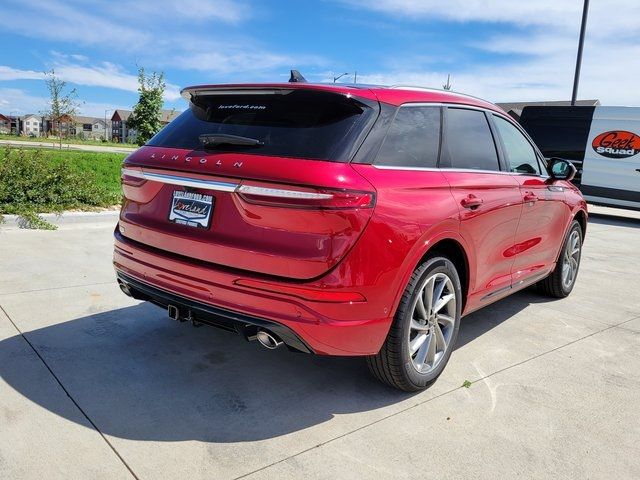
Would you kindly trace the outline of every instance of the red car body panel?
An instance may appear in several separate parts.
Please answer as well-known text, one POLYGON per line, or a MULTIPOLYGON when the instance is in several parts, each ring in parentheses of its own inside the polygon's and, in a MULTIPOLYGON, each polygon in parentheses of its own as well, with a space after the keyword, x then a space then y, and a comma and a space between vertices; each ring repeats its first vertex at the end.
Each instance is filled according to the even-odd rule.
MULTIPOLYGON (((359 208, 327 209, 285 208, 279 205, 258 204, 234 191, 216 191, 210 229, 196 229, 168 222, 168 209, 175 186, 155 181, 138 181, 125 175, 123 187, 125 197, 115 238, 114 264, 117 271, 167 292, 207 304, 276 322, 289 328, 316 353, 334 355, 369 355, 377 353, 384 341, 408 279, 425 254, 441 241, 455 242, 464 254, 467 270, 465 314, 494 301, 550 272, 555 266, 568 227, 577 214, 586 216, 586 205, 577 189, 569 183, 507 173, 485 174, 441 169, 409 170, 384 168, 362 163, 335 162, 237 153, 209 153, 203 151, 145 146, 128 156, 124 165, 126 171, 243 185, 315 191, 359 192, 372 198, 372 205, 359 208), (480 197, 483 203, 476 209, 465 208, 462 204, 480 197)), ((497 107, 481 100, 447 92, 300 84, 287 84, 203 86, 187 88, 187 94, 220 89, 284 88, 328 91, 397 106, 409 102, 461 104, 505 114, 497 107)))

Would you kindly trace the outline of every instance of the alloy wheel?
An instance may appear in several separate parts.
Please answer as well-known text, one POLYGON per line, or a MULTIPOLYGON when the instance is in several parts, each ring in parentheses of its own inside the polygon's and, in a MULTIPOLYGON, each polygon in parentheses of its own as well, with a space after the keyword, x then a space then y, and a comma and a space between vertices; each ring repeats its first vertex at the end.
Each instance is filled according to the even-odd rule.
POLYGON ((577 230, 573 230, 568 240, 563 257, 562 278, 563 287, 568 290, 573 284, 576 278, 578 270, 580 255, 580 251, 581 247, 580 242, 580 235, 577 230))
POLYGON ((450 347, 456 319, 456 297, 453 283, 447 274, 441 273, 436 273, 424 281, 415 298, 413 308, 408 338, 409 346, 409 352, 414 368, 419 372, 424 374, 433 371, 441 362, 450 347))

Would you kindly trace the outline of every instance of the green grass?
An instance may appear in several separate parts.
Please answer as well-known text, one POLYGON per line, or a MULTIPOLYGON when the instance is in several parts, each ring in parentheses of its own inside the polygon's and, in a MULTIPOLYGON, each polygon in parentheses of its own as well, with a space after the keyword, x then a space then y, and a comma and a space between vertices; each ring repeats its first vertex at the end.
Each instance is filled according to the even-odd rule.
POLYGON ((70 209, 89 210, 116 205, 121 201, 120 170, 125 154, 75 151, 66 151, 7 148, 0 150, 0 214, 16 214, 22 216, 34 228, 48 228, 52 227, 39 217, 39 213, 59 212, 70 209))
MULTIPOLYGON (((100 140, 95 140, 72 138, 67 139, 63 138, 62 143, 64 145, 93 145, 119 147, 128 147, 137 148, 137 145, 133 144, 127 144, 117 143, 108 141, 104 142, 100 140)), ((43 142, 45 143, 58 144, 60 139, 54 138, 34 137, 10 135, 6 134, 0 134, 0 140, 7 140, 19 142, 24 141, 43 142)))

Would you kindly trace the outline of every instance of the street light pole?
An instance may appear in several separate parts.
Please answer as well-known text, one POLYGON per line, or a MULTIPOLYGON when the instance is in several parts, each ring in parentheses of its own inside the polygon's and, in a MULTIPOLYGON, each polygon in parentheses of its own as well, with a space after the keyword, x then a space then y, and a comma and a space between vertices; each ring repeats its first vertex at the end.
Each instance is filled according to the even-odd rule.
POLYGON ((573 106, 575 105, 577 97, 578 88, 581 66, 582 60, 583 48, 585 33, 587 21, 589 4, 589 0, 584 0, 582 18, 581 26, 578 49, 575 72, 571 104, 573 106))
POLYGON ((336 76, 333 77, 333 83, 336 83, 336 81, 344 76, 349 75, 348 71, 347 73, 344 73, 340 75, 336 76))

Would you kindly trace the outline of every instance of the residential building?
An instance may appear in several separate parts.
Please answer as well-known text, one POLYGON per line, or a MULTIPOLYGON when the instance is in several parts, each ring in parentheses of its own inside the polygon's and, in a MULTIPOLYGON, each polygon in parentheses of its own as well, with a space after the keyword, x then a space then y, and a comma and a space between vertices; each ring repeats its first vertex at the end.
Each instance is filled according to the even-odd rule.
POLYGON ((63 137, 67 137, 74 134, 75 130, 75 123, 72 117, 67 115, 63 115, 59 120, 54 120, 50 118, 45 118, 44 132, 44 136, 52 135, 57 136, 60 132, 63 137))
POLYGON ((40 136, 43 131, 43 117, 33 114, 27 114, 21 118, 21 122, 22 126, 21 133, 28 136, 40 136))
POLYGON ((7 134, 11 132, 11 122, 12 124, 10 117, 0 114, 0 133, 5 134, 7 134))
POLYGON ((73 124, 71 128, 71 133, 78 137, 81 137, 85 139, 107 139, 108 137, 107 125, 103 119, 97 117, 79 116, 75 116, 73 119, 73 124))
POLYGON ((116 109, 111 117, 112 141, 118 143, 127 143, 128 137, 128 131, 126 123, 130 116, 132 112, 128 110, 116 109))
MULTIPOLYGON (((543 101, 541 102, 520 102, 498 103, 496 104, 516 120, 519 121, 523 109, 528 106, 571 106, 571 101, 543 101)), ((596 99, 592 100, 580 100, 576 101, 576 106, 596 106, 600 105, 600 101, 596 99)))
MULTIPOLYGON (((112 137, 112 141, 120 143, 127 143, 135 141, 136 133, 134 129, 128 129, 127 122, 132 113, 132 111, 120 109, 116 109, 111 119, 112 137)), ((178 116, 182 111, 170 110, 162 110, 161 113, 160 119, 163 126, 169 123, 178 116)))

